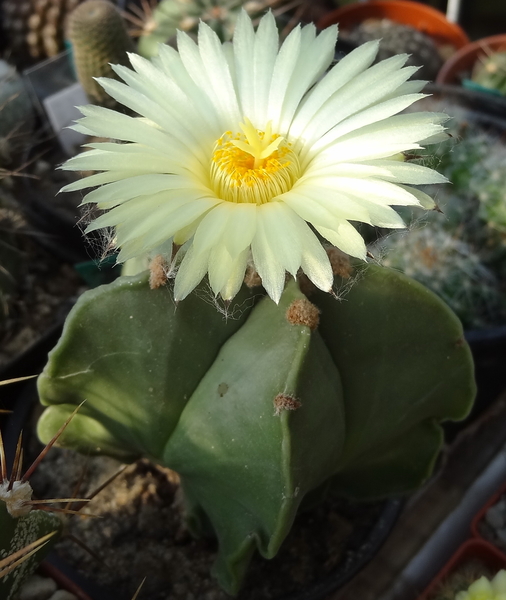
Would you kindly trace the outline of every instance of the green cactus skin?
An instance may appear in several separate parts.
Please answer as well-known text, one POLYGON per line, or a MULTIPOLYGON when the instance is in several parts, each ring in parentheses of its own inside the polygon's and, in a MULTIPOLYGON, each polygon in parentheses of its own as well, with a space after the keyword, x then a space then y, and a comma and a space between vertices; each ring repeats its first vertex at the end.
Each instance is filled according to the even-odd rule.
POLYGON ((506 95, 506 52, 495 52, 483 58, 477 62, 473 70, 472 77, 472 81, 484 87, 492 90, 496 90, 502 95, 506 95))
MULTIPOLYGON (((47 534, 57 532, 49 541, 29 558, 12 571, 0 579, 0 599, 5 600, 15 600, 17 591, 22 584, 35 570, 56 542, 62 529, 62 521, 53 513, 34 509, 21 516, 12 517, 3 496, 4 489, 7 485, 5 481, 0 487, 0 560, 5 558, 47 534)), ((21 486, 28 486, 27 493, 32 494, 28 482, 21 486)))
POLYGON ((123 65, 129 65, 127 52, 134 52, 134 45, 126 30, 122 17, 114 5, 107 0, 87 0, 73 11, 68 19, 67 34, 72 46, 73 58, 79 80, 91 101, 97 104, 109 107, 117 106, 115 102, 93 78, 97 77, 117 78, 109 63, 123 65))
POLYGON ((252 292, 243 289, 239 317, 224 321, 216 309, 192 294, 174 310, 168 289, 149 290, 146 272, 85 293, 71 312, 62 337, 38 382, 41 402, 48 406, 37 425, 40 439, 49 440, 78 403, 86 398, 86 403, 61 437, 61 443, 82 451, 100 452, 131 459, 144 455, 179 472, 186 499, 188 524, 196 534, 212 527, 219 541, 219 554, 213 570, 225 591, 236 593, 255 549, 266 557, 274 556, 289 530, 303 496, 330 483, 340 494, 358 498, 383 497, 416 488, 428 477, 443 440, 439 421, 465 418, 475 393, 471 358, 459 321, 435 295, 400 273, 373 265, 357 267, 348 297, 341 303, 328 294, 316 293, 311 299, 321 311, 319 329, 312 331, 305 320, 287 320, 287 307, 305 300, 294 281, 288 283, 278 307, 266 296, 251 310, 252 292))

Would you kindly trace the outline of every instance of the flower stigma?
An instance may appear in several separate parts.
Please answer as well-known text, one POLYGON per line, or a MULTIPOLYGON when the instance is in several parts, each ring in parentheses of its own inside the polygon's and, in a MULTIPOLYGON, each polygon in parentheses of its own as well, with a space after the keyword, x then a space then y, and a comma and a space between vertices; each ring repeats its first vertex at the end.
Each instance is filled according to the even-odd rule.
POLYGON ((290 190, 300 174, 299 160, 288 141, 282 136, 272 133, 272 123, 268 122, 264 131, 258 131, 246 117, 240 125, 242 133, 225 132, 216 142, 211 163, 211 179, 214 190, 218 197, 230 202, 263 204, 290 190))

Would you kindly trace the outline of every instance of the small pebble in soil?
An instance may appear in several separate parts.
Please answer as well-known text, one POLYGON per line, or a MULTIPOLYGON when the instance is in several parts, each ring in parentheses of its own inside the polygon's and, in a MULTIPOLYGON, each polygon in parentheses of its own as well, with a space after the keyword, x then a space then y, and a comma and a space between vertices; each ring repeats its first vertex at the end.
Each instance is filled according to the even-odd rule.
POLYGON ((57 584, 53 579, 36 575, 32 575, 23 585, 19 594, 19 600, 49 600, 57 590, 57 584))

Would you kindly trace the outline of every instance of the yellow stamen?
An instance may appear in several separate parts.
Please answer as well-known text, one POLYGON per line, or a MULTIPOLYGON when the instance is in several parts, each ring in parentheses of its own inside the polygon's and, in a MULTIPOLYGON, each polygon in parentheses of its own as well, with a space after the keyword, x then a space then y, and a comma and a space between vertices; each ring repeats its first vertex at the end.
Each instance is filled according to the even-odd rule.
POLYGON ((292 151, 291 146, 284 137, 272 133, 272 125, 269 121, 264 132, 258 131, 246 117, 240 125, 243 133, 233 134, 228 130, 217 140, 211 163, 211 180, 216 193, 219 197, 232 202, 247 202, 261 204, 269 201, 290 189, 299 175, 299 164, 297 155, 292 151))

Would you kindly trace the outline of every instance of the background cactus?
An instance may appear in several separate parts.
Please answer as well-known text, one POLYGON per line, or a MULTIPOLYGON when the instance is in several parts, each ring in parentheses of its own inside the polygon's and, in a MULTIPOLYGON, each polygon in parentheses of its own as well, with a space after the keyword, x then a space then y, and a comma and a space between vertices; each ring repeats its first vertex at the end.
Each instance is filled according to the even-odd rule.
POLYGON ((226 320, 206 300, 193 293, 174 310, 168 286, 150 290, 147 271, 83 294, 69 317, 63 335, 38 382, 42 404, 48 405, 37 426, 42 440, 48 440, 84 397, 88 400, 62 436, 61 443, 85 452, 104 453, 129 461, 143 456, 176 470, 181 477, 190 529, 199 534, 211 525, 221 545, 214 571, 224 589, 235 594, 255 549, 268 558, 275 555, 288 532, 302 500, 309 491, 319 495, 329 484, 342 495, 359 498, 381 497, 413 489, 428 477, 443 438, 438 421, 465 417, 475 394, 470 355, 459 321, 434 294, 398 272, 363 264, 352 275, 353 283, 336 276, 336 285, 349 288, 346 302, 338 302, 331 295, 315 292, 308 301, 294 281, 289 282, 278 306, 265 296, 253 305, 260 288, 242 290, 226 320))
POLYGON ((404 218, 412 230, 407 238, 400 234, 394 234, 371 246, 371 252, 384 264, 401 270, 418 280, 444 298, 468 328, 482 328, 504 323, 506 316, 506 148, 496 133, 490 132, 473 123, 465 111, 457 109, 452 111, 450 130, 452 137, 429 152, 425 151, 419 161, 425 165, 431 165, 448 178, 451 184, 438 190, 426 189, 428 193, 436 194, 438 205, 443 215, 436 212, 428 213, 421 224, 411 210, 400 209, 404 218))
POLYGON ((0 599, 5 600, 14 600, 17 596, 17 592, 24 580, 32 574, 57 540, 62 530, 62 522, 54 513, 40 509, 32 498, 32 489, 26 477, 22 477, 21 472, 22 451, 19 442, 10 477, 8 476, 2 439, 0 435, 0 560, 6 566, 0 569, 0 599), (31 554, 27 554, 27 547, 34 549, 31 554))
POLYGON ((11 164, 17 153, 22 150, 34 127, 35 117, 33 106, 30 98, 21 78, 14 67, 0 59, 0 168, 5 168, 11 164))
POLYGON ((495 52, 484 57, 475 64, 472 75, 472 80, 482 86, 496 91, 502 95, 506 95, 506 52, 495 52))
POLYGON ((149 58, 157 55, 159 43, 173 42, 178 29, 196 35, 200 19, 208 24, 218 35, 222 41, 229 41, 232 37, 238 15, 241 10, 245 9, 252 18, 259 17, 268 9, 272 8, 275 15, 302 4, 302 0, 296 2, 285 0, 251 0, 247 2, 240 0, 161 0, 154 8, 146 11, 144 15, 130 15, 129 19, 141 29, 135 32, 139 36, 138 51, 141 55, 149 58))
POLYGON ((63 50, 64 32, 64 22, 66 17, 77 5, 81 0, 3 0, 2 7, 3 29, 7 38, 10 52, 22 66, 37 59, 38 60, 56 55, 63 50))
POLYGON ((381 41, 376 59, 377 62, 398 54, 405 53, 410 55, 406 64, 421 67, 417 74, 418 78, 431 80, 435 79, 444 61, 435 43, 431 38, 415 28, 385 19, 367 19, 355 28, 340 32, 340 39, 359 45, 371 40, 381 39, 381 41))
POLYGON ((492 314, 498 320, 506 318, 506 298, 502 292, 500 283, 495 275, 484 265, 476 252, 467 244, 454 237, 434 222, 420 229, 405 233, 390 235, 371 248, 375 256, 383 256, 382 265, 400 270, 428 287, 449 304, 467 328, 475 328, 486 327, 492 314))
POLYGON ((113 4, 107 0, 87 0, 72 12, 68 21, 67 34, 72 46, 73 58, 79 80, 91 101, 104 106, 113 107, 117 104, 93 78, 97 77, 117 78, 110 64, 129 65, 127 53, 135 49, 133 42, 129 36, 120 13, 113 4))

